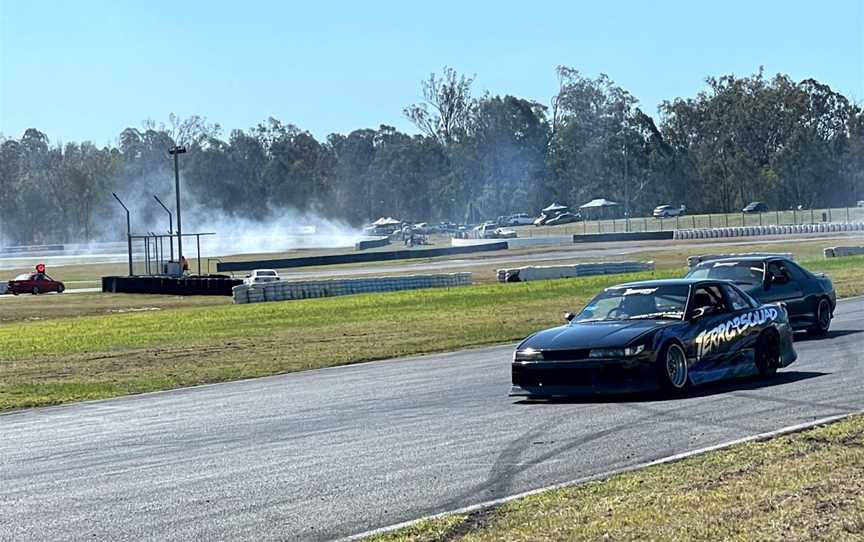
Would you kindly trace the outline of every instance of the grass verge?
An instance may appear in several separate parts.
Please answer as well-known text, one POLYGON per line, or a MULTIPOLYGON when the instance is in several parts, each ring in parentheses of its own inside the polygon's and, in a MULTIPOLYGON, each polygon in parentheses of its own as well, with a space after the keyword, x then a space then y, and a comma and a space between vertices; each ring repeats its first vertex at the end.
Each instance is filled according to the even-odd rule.
MULTIPOLYGON (((489 284, 453 289, 437 289, 234 306, 226 305, 148 310, 147 303, 127 312, 0 324, 0 410, 106 397, 275 374, 380 359, 516 341, 541 328, 560 323, 562 312, 578 309, 601 288, 628 280, 680 276, 682 268, 645 273, 514 284, 489 284)), ((856 274, 864 261, 863 257, 814 262, 813 268, 831 270, 841 296, 861 294, 864 284, 856 274)))
POLYGON ((761 442, 751 442, 672 463, 655 466, 572 487, 548 491, 468 515, 450 515, 369 539, 375 542, 457 542, 609 540, 622 541, 650 540, 701 541, 729 540, 792 541, 817 540, 848 541, 864 539, 864 417, 860 415, 822 427, 761 442))

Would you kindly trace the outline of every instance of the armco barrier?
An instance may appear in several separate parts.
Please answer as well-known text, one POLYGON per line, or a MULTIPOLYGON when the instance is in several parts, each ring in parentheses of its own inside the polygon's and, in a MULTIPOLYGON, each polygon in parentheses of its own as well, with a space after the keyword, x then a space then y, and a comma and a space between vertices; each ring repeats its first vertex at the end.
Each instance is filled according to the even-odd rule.
POLYGON ((582 263, 569 265, 551 266, 529 266, 517 268, 501 269, 497 270, 497 281, 502 282, 524 282, 538 280, 545 280, 599 275, 631 273, 654 270, 655 266, 654 262, 623 261, 625 262, 582 263))
POLYGON ((172 295, 214 295, 231 296, 232 288, 242 283, 242 279, 235 279, 225 276, 210 275, 212 276, 174 278, 170 277, 153 277, 149 276, 117 277, 110 276, 102 277, 102 291, 107 293, 167 294, 172 295))
POLYGON ((752 256, 761 257, 783 257, 794 261, 794 255, 791 253, 775 253, 752 252, 748 253, 713 254, 691 256, 687 258, 688 267, 691 268, 700 263, 706 261, 721 259, 725 258, 748 257, 752 256))
POLYGON ((234 303, 239 304, 339 296, 363 293, 384 292, 415 289, 467 286, 471 284, 471 273, 454 273, 448 274, 398 276, 321 280, 313 281, 283 281, 258 284, 250 286, 243 284, 234 287, 232 292, 234 303))
POLYGON ((864 246, 839 246, 835 247, 829 247, 824 249, 824 254, 826 258, 841 257, 864 255, 864 246))
POLYGON ((375 262, 406 259, 427 258, 442 256, 501 250, 507 249, 506 241, 497 243, 466 247, 456 247, 433 249, 405 250, 331 255, 312 257, 249 261, 227 262, 221 262, 217 264, 217 271, 224 272, 245 271, 264 268, 277 269, 312 266, 318 266, 338 264, 375 262))
POLYGON ((674 231, 674 239, 680 240, 703 239, 711 239, 733 237, 784 235, 794 235, 799 234, 822 233, 864 232, 864 223, 819 223, 815 224, 787 225, 754 226, 742 227, 690 229, 678 230, 674 231))
POLYGON ((355 244, 355 250, 359 251, 374 248, 385 246, 390 244, 390 237, 380 237, 380 238, 365 240, 360 241, 355 244))
POLYGON ((585 243, 605 242, 626 241, 655 240, 672 240, 675 232, 671 231, 659 231, 657 232, 639 232, 605 233, 577 235, 573 236, 573 243, 585 243))

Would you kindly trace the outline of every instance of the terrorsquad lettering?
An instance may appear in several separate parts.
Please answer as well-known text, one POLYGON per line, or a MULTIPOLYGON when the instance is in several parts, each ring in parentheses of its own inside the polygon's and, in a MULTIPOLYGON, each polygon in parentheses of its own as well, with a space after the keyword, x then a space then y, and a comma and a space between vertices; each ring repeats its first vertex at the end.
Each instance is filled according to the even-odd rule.
POLYGON ((752 328, 777 319, 778 313, 776 308, 764 308, 741 315, 727 321, 709 330, 701 332, 694 340, 697 352, 697 360, 709 354, 721 344, 735 340, 743 335, 752 328))

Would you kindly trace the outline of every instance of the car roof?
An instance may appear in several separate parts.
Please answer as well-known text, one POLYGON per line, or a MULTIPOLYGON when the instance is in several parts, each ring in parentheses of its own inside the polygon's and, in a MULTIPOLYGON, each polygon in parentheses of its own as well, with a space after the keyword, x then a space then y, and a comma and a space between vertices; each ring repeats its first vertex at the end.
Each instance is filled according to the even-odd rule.
POLYGON ((717 279, 693 278, 677 278, 673 279, 663 279, 639 281, 624 283, 612 286, 609 288, 629 287, 627 288, 642 287, 649 287, 666 285, 675 286, 689 286, 707 283, 711 284, 722 283, 728 283, 728 281, 717 279))
POLYGON ((790 261, 788 257, 781 255, 755 255, 751 256, 747 255, 745 256, 731 256, 719 258, 714 258, 703 261, 698 264, 699 265, 716 263, 717 262, 762 262, 779 259, 779 260, 790 261))

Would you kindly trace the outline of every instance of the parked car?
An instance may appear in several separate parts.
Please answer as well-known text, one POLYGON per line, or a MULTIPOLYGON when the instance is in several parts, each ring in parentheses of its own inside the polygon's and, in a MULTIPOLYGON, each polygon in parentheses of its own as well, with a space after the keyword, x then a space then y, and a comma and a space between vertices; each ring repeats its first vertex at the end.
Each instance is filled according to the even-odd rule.
POLYGON ((816 335, 823 335, 828 332, 836 305, 836 292, 830 278, 823 273, 812 273, 789 259, 782 257, 749 256, 747 257, 733 257, 705 261, 693 267, 687 274, 687 278, 706 278, 731 280, 751 296, 763 303, 782 302, 786 304, 792 326, 796 330, 805 330, 816 335))
POLYGON ((858 208, 864 208, 864 200, 858 200, 856 204, 858 208))
POLYGON ((558 215, 547 220, 544 224, 549 226, 558 225, 580 221, 581 219, 581 215, 577 213, 576 214, 569 212, 559 213, 558 215))
POLYGON ((525 213, 520 213, 514 214, 506 218, 503 225, 510 226, 514 226, 531 225, 535 222, 535 218, 525 213))
POLYGON ((667 279, 622 284, 604 289, 576 315, 566 313, 567 324, 535 333, 516 346, 511 367, 512 383, 510 395, 540 398, 598 393, 633 392, 660 389, 671 394, 679 393, 688 387, 722 379, 758 374, 767 376, 795 361, 796 357, 787 311, 782 304, 762 304, 728 281, 704 279, 667 279))
POLYGON ((271 269, 258 269, 251 272, 251 274, 244 278, 244 284, 248 285, 252 285, 265 283, 279 281, 280 277, 276 271, 271 269))
POLYGON ((30 293, 34 295, 51 292, 62 293, 65 289, 65 285, 61 282, 53 279, 45 273, 36 271, 35 273, 27 273, 16 276, 13 280, 8 281, 8 292, 17 295, 24 293, 30 293))
POLYGON ((680 216, 685 215, 686 209, 683 205, 679 207, 675 207, 671 205, 660 205, 654 209, 652 214, 654 218, 667 218, 680 216))
POLYGON ((750 203, 742 209, 742 212, 747 213, 759 213, 768 211, 768 206, 762 202, 757 202, 755 201, 750 203))

